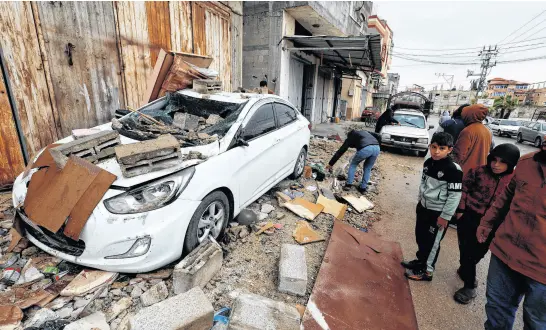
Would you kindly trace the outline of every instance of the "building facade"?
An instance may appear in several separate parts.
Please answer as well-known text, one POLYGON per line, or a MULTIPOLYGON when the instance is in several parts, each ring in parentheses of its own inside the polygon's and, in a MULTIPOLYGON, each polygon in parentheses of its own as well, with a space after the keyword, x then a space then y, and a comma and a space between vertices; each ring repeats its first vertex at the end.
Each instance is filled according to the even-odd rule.
POLYGON ((525 105, 546 106, 546 82, 541 82, 537 83, 530 84, 527 94, 526 93, 525 105))
POLYGON ((528 83, 513 80, 509 80, 502 78, 494 78, 488 81, 487 89, 486 91, 489 99, 494 99, 507 96, 511 96, 512 99, 517 99, 520 103, 524 102, 526 97, 529 85, 528 83))
POLYGON ((388 73, 388 89, 390 94, 393 95, 397 93, 398 93, 398 89, 400 80, 400 75, 397 73, 388 73))
POLYGON ((448 110, 451 114, 455 110, 460 106, 464 104, 471 104, 471 100, 475 95, 475 91, 461 90, 434 90, 429 93, 429 98, 434 104, 433 108, 433 112, 437 113, 441 113, 448 110))
MULTIPOLYGON (((336 67, 332 67, 329 57, 320 55, 313 51, 312 47, 303 47, 296 45, 295 37, 308 36, 322 36, 346 38, 350 36, 368 36, 368 19, 372 9, 372 2, 364 1, 279 1, 275 2, 263 1, 244 2, 243 63, 243 87, 247 89, 257 87, 262 80, 267 80, 269 89, 293 103, 311 123, 320 123, 337 116, 351 118, 359 112, 364 82, 367 82, 367 75, 361 70, 355 70, 350 74, 340 72, 336 67), (346 113, 339 113, 340 100, 347 101, 346 113), (305 49, 299 52, 298 47, 305 49)), ((377 55, 371 54, 379 59, 380 46, 378 41, 377 55)), ((351 60, 350 54, 345 60, 347 65, 351 60)))

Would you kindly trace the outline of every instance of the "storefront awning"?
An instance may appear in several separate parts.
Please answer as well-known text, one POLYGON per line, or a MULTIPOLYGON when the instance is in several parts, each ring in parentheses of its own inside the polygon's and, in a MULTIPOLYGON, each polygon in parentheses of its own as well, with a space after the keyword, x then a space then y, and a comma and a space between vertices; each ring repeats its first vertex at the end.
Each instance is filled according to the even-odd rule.
POLYGON ((368 36, 352 37, 316 36, 286 36, 282 39, 292 41, 294 46, 287 49, 290 51, 301 51, 314 54, 316 56, 323 59, 323 64, 327 63, 338 67, 344 71, 362 70, 368 72, 373 71, 380 72, 382 68, 381 57, 381 35, 366 35, 368 36))

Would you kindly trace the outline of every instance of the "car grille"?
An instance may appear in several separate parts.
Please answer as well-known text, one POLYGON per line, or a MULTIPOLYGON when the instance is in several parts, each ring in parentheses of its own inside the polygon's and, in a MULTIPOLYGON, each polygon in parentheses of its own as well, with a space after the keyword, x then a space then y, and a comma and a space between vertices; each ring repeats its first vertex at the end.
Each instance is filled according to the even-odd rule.
POLYGON ((78 256, 82 255, 85 249, 85 242, 81 240, 76 241, 69 238, 61 234, 57 233, 53 233, 42 227, 39 228, 43 231, 43 234, 38 231, 27 224, 23 222, 27 231, 35 238, 45 245, 60 252, 68 254, 74 256, 78 256))
POLYGON ((395 141, 411 143, 412 142, 417 142, 417 139, 415 138, 406 137, 396 136, 392 136, 392 139, 395 141))

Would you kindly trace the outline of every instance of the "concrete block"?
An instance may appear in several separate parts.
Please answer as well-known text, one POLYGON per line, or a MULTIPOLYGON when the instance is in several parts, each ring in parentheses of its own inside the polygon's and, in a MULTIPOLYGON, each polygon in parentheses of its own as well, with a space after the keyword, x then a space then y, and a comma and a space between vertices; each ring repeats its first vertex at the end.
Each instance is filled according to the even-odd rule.
POLYGON ((218 243, 211 241, 207 239, 200 245, 186 256, 180 263, 175 266, 173 273, 173 289, 175 294, 183 293, 194 287, 198 287, 203 288, 221 268, 223 260, 223 255, 222 250, 218 243))
POLYGON ((212 305, 208 300, 203 292, 200 288, 193 288, 185 293, 175 296, 149 307, 141 309, 135 316, 131 317, 129 321, 131 330, 177 330, 181 329, 202 330, 208 330, 212 327, 214 311, 212 305))
POLYGON ((307 268, 305 256, 305 249, 303 246, 290 244, 283 244, 281 248, 281 252, 279 264, 279 282, 278 291, 286 293, 301 296, 305 296, 307 285, 307 268))
POLYGON ((240 294, 236 299, 234 303, 229 325, 228 329, 235 330, 272 330, 276 329, 291 330, 296 330, 300 329, 300 315, 298 311, 295 307, 257 295, 251 294, 240 294))
POLYGON ((97 312, 78 320, 65 326, 64 330, 81 330, 85 329, 102 330, 110 330, 110 327, 106 321, 106 318, 103 312, 97 312))
POLYGON ((58 146, 50 149, 49 150, 56 164, 59 168, 63 168, 70 156, 76 156, 87 160, 93 163, 95 163, 103 159, 111 157, 114 155, 114 147, 120 145, 120 139, 118 131, 101 131, 101 132, 83 137, 78 139, 58 146))
POLYGON ((160 302, 166 299, 169 294, 168 289, 165 282, 161 281, 149 289, 140 296, 140 299, 143 306, 149 306, 160 302))
POLYGON ((206 124, 209 125, 214 125, 218 123, 218 122, 222 120, 222 119, 219 115, 213 114, 211 114, 206 120, 206 124))
POLYGON ((177 165, 182 161, 182 155, 180 151, 180 143, 171 134, 163 135, 156 139, 123 145, 115 147, 115 152, 117 160, 120 165, 122 172, 125 177, 131 177, 163 169, 177 165))
POLYGON ((198 128, 201 117, 187 113, 177 112, 174 114, 174 118, 173 125, 179 128, 189 130, 195 130, 198 128))

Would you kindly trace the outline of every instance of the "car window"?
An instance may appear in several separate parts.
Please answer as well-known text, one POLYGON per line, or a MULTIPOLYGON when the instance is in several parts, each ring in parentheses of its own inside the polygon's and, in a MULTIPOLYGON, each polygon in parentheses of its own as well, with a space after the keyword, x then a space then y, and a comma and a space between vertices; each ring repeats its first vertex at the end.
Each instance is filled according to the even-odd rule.
POLYGON ((491 124, 494 125, 499 125, 499 121, 495 121, 491 124))
POLYGON ((247 141, 276 129, 273 109, 273 104, 269 103, 260 107, 253 115, 247 124, 244 129, 243 139, 247 141))
POLYGON ((393 116, 394 120, 395 119, 399 122, 401 126, 415 127, 420 128, 425 128, 425 120, 423 116, 395 113, 393 116))
POLYGON ((535 123, 532 128, 533 129, 538 131, 539 129, 540 131, 540 123, 535 123))
POLYGON ((507 126, 519 126, 517 121, 511 120, 504 120, 503 122, 502 120, 502 125, 507 126))
POLYGON ((542 131, 546 131, 546 124, 542 124, 542 131))
POLYGON ((297 115, 294 109, 286 105, 278 103, 275 103, 274 107, 279 127, 281 127, 295 121, 297 117, 297 115))

